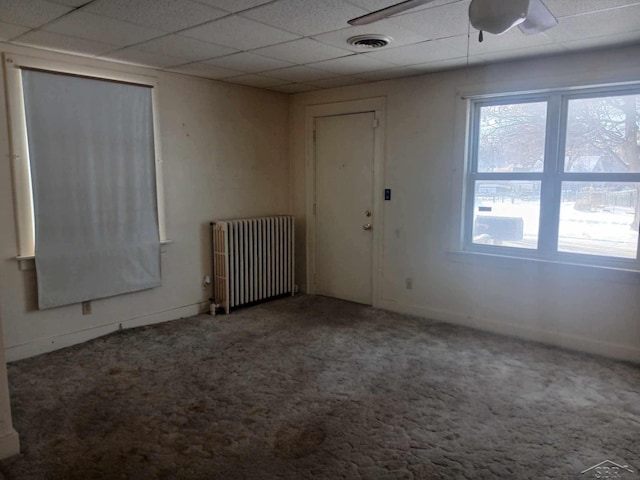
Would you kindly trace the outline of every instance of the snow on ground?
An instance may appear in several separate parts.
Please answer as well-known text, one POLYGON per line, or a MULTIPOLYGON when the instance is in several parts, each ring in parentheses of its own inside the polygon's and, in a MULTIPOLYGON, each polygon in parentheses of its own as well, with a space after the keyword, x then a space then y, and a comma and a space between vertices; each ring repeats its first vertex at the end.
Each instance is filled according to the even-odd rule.
MULTIPOLYGON (((562 202, 560 212, 559 251, 627 258, 636 258, 636 253, 638 241, 638 232, 631 229, 631 224, 634 218, 634 209, 627 207, 614 207, 610 210, 580 211, 575 209, 575 202, 562 202)), ((523 200, 498 197, 494 199, 486 198, 477 199, 475 211, 478 212, 478 207, 491 207, 491 212, 482 212, 481 215, 512 217, 522 218, 524 222, 524 239, 518 242, 506 241, 501 245, 525 248, 536 248, 537 242, 540 208, 540 201, 523 200)))

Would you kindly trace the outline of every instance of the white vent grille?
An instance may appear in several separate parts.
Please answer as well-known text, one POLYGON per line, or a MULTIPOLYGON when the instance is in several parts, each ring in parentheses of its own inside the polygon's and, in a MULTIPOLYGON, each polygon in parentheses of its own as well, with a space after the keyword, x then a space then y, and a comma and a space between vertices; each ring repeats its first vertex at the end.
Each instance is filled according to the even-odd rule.
POLYGON ((353 46, 362 49, 375 49, 384 47, 388 46, 392 42, 392 38, 387 36, 375 34, 369 34, 365 35, 361 35, 352 37, 347 40, 348 43, 353 46))

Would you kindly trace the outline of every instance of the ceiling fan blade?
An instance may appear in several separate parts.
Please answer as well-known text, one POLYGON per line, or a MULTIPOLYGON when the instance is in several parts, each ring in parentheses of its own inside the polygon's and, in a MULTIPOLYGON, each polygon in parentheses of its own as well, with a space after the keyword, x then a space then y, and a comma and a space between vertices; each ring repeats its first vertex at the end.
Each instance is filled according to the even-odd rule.
POLYGON ((530 0, 530 7, 525 21, 518 25, 518 27, 525 35, 530 35, 542 32, 554 27, 559 23, 557 19, 545 5, 542 0, 530 0))
POLYGON ((362 16, 349 20, 348 23, 355 26, 360 25, 367 25, 419 6, 435 1, 436 0, 406 0, 399 3, 362 16))

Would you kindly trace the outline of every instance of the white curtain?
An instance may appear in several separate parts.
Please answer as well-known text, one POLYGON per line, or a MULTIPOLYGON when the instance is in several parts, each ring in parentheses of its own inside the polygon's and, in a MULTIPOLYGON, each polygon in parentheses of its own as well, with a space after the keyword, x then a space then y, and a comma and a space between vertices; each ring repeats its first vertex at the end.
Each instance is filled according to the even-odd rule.
POLYGON ((39 71, 23 70, 22 75, 34 204, 35 232, 35 256, 38 286, 39 309, 48 308, 160 286, 160 247, 156 200, 151 87, 39 71))

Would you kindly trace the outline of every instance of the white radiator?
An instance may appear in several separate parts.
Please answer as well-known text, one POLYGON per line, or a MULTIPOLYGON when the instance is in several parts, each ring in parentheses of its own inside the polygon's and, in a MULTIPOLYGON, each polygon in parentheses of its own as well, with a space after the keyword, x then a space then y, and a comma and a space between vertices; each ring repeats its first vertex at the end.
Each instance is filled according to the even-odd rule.
POLYGON ((212 223, 213 271, 214 275, 213 288, 214 303, 223 308, 228 314, 231 308, 286 294, 294 295, 294 221, 292 216, 274 216, 260 218, 218 221, 212 223))

